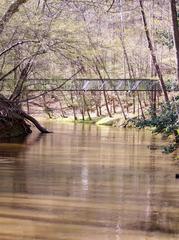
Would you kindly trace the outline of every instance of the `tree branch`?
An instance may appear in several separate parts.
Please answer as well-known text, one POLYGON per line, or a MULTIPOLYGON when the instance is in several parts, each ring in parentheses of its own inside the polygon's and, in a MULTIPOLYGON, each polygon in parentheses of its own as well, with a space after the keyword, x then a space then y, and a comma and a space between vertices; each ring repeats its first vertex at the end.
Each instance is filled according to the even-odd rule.
POLYGON ((17 0, 13 1, 9 7, 0 20, 0 33, 1 35, 4 29, 6 23, 7 24, 15 13, 19 11, 19 7, 23 4, 29 1, 30 0, 17 0))
POLYGON ((19 45, 21 45, 27 43, 33 43, 31 42, 36 43, 40 43, 40 41, 30 40, 24 40, 20 41, 16 43, 15 43, 9 47, 5 49, 0 53, 0 57, 11 50, 19 45))
POLYGON ((30 101, 45 95, 50 92, 56 91, 57 90, 61 88, 63 87, 61 86, 63 86, 74 77, 83 70, 81 69, 80 69, 75 73, 70 77, 70 78, 66 80, 60 85, 56 87, 46 91, 38 95, 31 98, 30 98, 23 100, 19 101, 20 103, 25 102, 27 102, 27 100, 30 101))

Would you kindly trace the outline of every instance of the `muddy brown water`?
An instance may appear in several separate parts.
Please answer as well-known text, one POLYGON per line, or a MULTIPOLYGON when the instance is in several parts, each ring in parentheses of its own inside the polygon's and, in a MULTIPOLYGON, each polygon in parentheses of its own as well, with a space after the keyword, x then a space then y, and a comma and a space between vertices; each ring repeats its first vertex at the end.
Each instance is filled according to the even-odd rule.
POLYGON ((171 156, 162 154, 159 149, 151 150, 149 145, 160 145, 164 143, 159 136, 152 136, 150 132, 140 131, 132 129, 118 129, 107 127, 99 127, 88 125, 61 124, 52 122, 45 125, 54 130, 54 134, 40 135, 35 132, 25 140, 21 139, 6 143, 0 143, 0 240, 155 240, 179 240, 179 180, 175 179, 175 175, 179 171, 179 167, 173 161, 171 156))

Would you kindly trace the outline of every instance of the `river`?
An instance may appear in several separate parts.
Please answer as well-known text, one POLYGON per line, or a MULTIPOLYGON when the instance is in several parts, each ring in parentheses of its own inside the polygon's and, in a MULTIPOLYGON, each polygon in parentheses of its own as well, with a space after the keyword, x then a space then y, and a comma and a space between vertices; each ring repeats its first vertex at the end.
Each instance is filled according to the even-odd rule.
POLYGON ((159 136, 152 136, 150 132, 132 129, 119 129, 107 127, 97 127, 93 125, 71 124, 65 124, 50 122, 45 125, 53 130, 54 134, 40 135, 36 132, 32 134, 26 139, 17 139, 8 143, 0 143, 0 240, 175 240, 179 239, 179 180, 175 179, 175 174, 179 172, 179 165, 175 164, 170 155, 162 154, 160 149, 151 150, 149 145, 163 145, 164 143, 159 136))

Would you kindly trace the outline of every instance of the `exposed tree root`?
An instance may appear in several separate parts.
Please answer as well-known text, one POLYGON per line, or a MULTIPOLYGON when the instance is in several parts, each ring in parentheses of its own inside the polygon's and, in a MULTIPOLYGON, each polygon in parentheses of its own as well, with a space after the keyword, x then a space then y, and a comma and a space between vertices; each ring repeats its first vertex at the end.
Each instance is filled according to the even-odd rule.
POLYGON ((50 131, 49 131, 45 128, 34 118, 22 110, 20 104, 19 106, 18 102, 11 101, 6 98, 2 95, 0 95, 0 131, 1 129, 0 137, 5 135, 6 136, 26 135, 30 133, 31 131, 30 126, 27 122, 27 121, 33 123, 38 130, 42 133, 50 133, 50 131))
POLYGON ((42 133, 50 133, 50 131, 49 131, 45 128, 34 118, 23 111, 21 111, 20 114, 21 116, 28 120, 35 125, 38 130, 42 133))

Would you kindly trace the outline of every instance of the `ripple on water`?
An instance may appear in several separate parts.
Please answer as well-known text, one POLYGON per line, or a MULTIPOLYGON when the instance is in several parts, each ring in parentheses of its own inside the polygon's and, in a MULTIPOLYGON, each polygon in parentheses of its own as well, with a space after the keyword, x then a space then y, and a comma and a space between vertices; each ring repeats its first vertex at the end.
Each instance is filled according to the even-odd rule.
POLYGON ((28 138, 20 141, 0 144, 0 239, 27 240, 37 239, 50 240, 62 239, 85 240, 174 240, 179 239, 179 198, 178 183, 174 176, 179 170, 179 166, 174 165, 170 156, 163 155, 159 148, 163 143, 158 136, 151 136, 150 132, 126 129, 102 128, 90 125, 56 124, 51 122, 48 127, 54 129, 55 134, 43 135, 33 134, 28 138), (154 150, 146 146, 157 146, 154 150))

